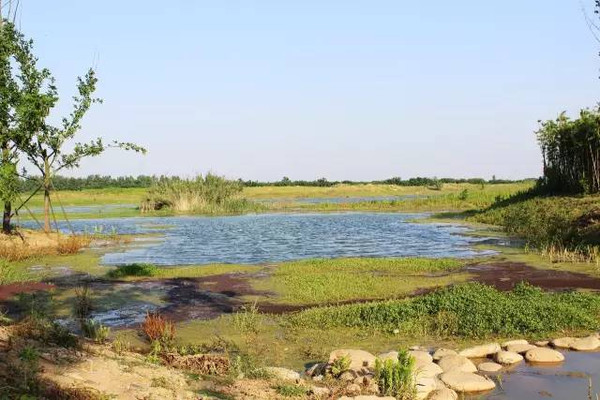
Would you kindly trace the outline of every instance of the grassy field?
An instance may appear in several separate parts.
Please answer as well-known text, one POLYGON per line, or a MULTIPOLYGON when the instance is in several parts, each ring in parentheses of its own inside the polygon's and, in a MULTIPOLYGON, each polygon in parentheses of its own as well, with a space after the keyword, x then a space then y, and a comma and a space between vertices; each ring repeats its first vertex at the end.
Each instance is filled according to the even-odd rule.
MULTIPOLYGON (((479 209, 489 206, 498 198, 505 198, 517 192, 526 190, 533 185, 529 182, 524 183, 484 185, 464 184, 445 184, 440 191, 421 186, 406 187, 402 186, 366 184, 362 185, 339 185, 332 187, 246 187, 241 195, 248 199, 257 201, 269 199, 271 202, 258 204, 254 207, 246 207, 248 212, 304 212, 367 211, 402 212, 424 212, 457 211, 479 209), (376 197, 378 196, 416 196, 418 197, 393 200, 350 202, 328 202, 312 204, 298 203, 297 199, 308 198, 337 198, 376 197)), ((176 215, 168 210, 157 211, 141 214, 137 207, 145 197, 146 189, 134 188, 122 189, 94 189, 79 191, 57 191, 54 203, 56 219, 65 219, 61 207, 92 207, 88 210, 76 210, 67 212, 68 219, 114 218, 141 216, 159 216, 176 215)), ((38 219, 42 213, 43 199, 41 195, 35 195, 27 206, 34 209, 33 213, 38 219)), ((20 211, 20 221, 33 219, 25 208, 20 211)))

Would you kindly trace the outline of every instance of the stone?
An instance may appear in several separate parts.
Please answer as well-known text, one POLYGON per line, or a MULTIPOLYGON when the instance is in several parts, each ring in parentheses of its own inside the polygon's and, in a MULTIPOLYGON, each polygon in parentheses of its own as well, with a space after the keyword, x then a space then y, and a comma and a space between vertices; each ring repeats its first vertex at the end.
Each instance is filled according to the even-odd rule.
POLYGON ((511 365, 523 361, 523 356, 520 354, 515 352, 507 351, 501 351, 497 353, 496 353, 494 357, 495 360, 499 363, 505 365, 511 365))
POLYGON ((564 337, 562 338, 558 338, 551 341, 551 345, 554 347, 559 348, 570 348, 572 345, 576 340, 575 338, 569 337, 564 337))
POLYGON ((476 372, 477 370, 476 365, 466 357, 459 355, 450 355, 446 356, 439 360, 438 364, 442 369, 445 372, 457 371, 462 372, 476 372))
POLYGON ((415 360, 416 365, 428 364, 433 362, 433 358, 432 357, 428 352, 419 350, 413 350, 409 351, 409 353, 415 360))
POLYGON ((325 397, 325 398, 329 397, 330 393, 330 389, 325 387, 312 386, 309 390, 310 393, 318 398, 321 397, 325 397))
POLYGON ((432 392, 429 397, 428 400, 458 400, 458 395, 454 390, 447 388, 441 388, 443 389, 438 389, 432 392))
POLYGON ((494 362, 482 362, 484 363, 480 363, 477 367, 480 372, 488 373, 492 373, 500 371, 502 369, 502 365, 499 364, 494 362))
POLYGON ((372 380, 372 377, 367 375, 363 376, 360 376, 356 378, 355 378, 353 382, 359 385, 367 387, 371 384, 372 380))
POLYGON ((449 388, 458 392, 468 393, 489 391, 495 389, 495 384, 490 378, 472 373, 455 371, 456 372, 446 372, 439 377, 449 388))
POLYGON ((544 347, 548 346, 550 342, 546 340, 542 340, 544 341, 536 341, 534 344, 539 347, 544 347))
POLYGON ((399 353, 396 351, 390 351, 388 352, 379 354, 377 357, 382 361, 391 360, 397 361, 399 353))
POLYGON ((523 354, 532 349, 537 347, 537 346, 529 344, 514 344, 506 347, 506 351, 522 354, 523 354))
POLYGON ((299 373, 295 371, 289 369, 278 367, 265 367, 264 370, 269 374, 273 376, 274 378, 287 381, 299 381, 301 378, 299 373))
POLYGON ((346 392, 353 395, 357 395, 361 393, 362 389, 359 385, 353 383, 353 384, 348 385, 346 388, 346 392))
POLYGON ((339 349, 334 351, 330 354, 328 363, 331 365, 335 360, 344 356, 348 356, 351 360, 350 369, 355 371, 359 371, 365 368, 373 368, 375 364, 376 357, 370 353, 362 350, 344 349, 339 349))
POLYGON ((433 357, 432 357, 434 361, 439 361, 442 357, 450 355, 459 355, 457 354, 459 353, 454 350, 443 348, 439 348, 433 353, 433 357))
POLYGON ((444 372, 442 368, 437 364, 432 362, 418 366, 419 367, 415 366, 415 371, 414 376, 419 377, 432 378, 444 372))
POLYGON ((323 363, 316 363, 305 371, 305 375, 310 377, 314 377, 320 375, 322 375, 325 370, 327 364, 323 363))
POLYGON ((337 400, 396 400, 395 398, 390 396, 382 397, 371 395, 363 395, 359 396, 351 397, 345 396, 341 397, 337 400))
POLYGON ((515 345, 526 345, 530 343, 526 340, 522 339, 516 339, 518 340, 513 340, 507 341, 501 344, 501 347, 506 349, 508 346, 515 345))
POLYGON ((350 382, 353 381, 358 378, 358 376, 356 372, 352 370, 350 370, 342 373, 338 378, 339 380, 344 381, 350 382))
POLYGON ((582 351, 590 351, 595 350, 600 347, 600 340, 595 336, 589 336, 589 337, 578 339, 571 345, 571 350, 582 351))
POLYGON ((434 378, 430 377, 420 377, 415 381, 417 394, 416 397, 419 400, 426 399, 431 392, 436 389, 436 382, 434 378))
POLYGON ((426 352, 428 353, 429 351, 426 347, 419 345, 414 345, 409 347, 409 351, 421 351, 426 352))
POLYGON ((555 350, 547 348, 536 348, 528 351, 525 355, 526 360, 532 363, 558 363, 564 361, 564 356, 559 352, 555 350))
POLYGON ((496 353, 502 349, 498 343, 491 343, 483 345, 471 347, 463 350, 458 353, 460 355, 469 358, 484 358, 496 353))

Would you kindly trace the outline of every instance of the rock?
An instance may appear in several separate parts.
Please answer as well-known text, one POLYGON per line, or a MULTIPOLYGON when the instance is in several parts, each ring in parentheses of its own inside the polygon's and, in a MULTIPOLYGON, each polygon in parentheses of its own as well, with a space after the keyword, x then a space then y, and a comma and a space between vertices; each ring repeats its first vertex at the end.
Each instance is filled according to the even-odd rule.
POLYGON ((484 363, 480 363, 477 367, 480 372, 488 373, 492 373, 497 372, 502 369, 502 365, 498 364, 494 362, 482 362, 484 363))
POLYGON ((415 367, 415 373, 414 373, 417 378, 419 377, 432 378, 444 372, 441 367, 437 364, 430 362, 430 363, 422 365, 415 367))
POLYGON ((450 355, 444 357, 439 360, 438 364, 444 372, 456 371, 463 372, 476 372, 477 370, 476 365, 466 357, 459 355, 450 355))
POLYGON ((329 397, 330 393, 330 389, 323 387, 313 386, 309 389, 309 393, 317 397, 317 398, 321 397, 325 397, 325 398, 329 397))
POLYGON ((342 381, 346 381, 349 382, 353 381, 358 378, 358 376, 356 372, 352 370, 351 370, 344 372, 340 375, 338 379, 342 381))
POLYGON ((320 375, 322 375, 325 370, 327 364, 323 363, 317 363, 315 364, 305 371, 305 375, 310 377, 314 377, 320 375))
POLYGON ((431 392, 436 389, 436 382, 434 378, 426 377, 419 377, 416 381, 416 388, 417 394, 416 398, 420 400, 426 399, 431 392))
POLYGON ((600 340, 595 336, 589 336, 589 337, 578 339, 572 344, 570 348, 577 351, 589 351, 596 350, 600 345, 600 340))
POLYGON ((525 355, 525 359, 530 362, 535 363, 558 363, 564 361, 564 356, 559 352, 555 350, 547 348, 536 348, 528 351, 525 355))
POLYGON ((299 373, 295 371, 289 369, 277 367, 265 367, 264 370, 275 378, 277 379, 289 381, 299 381, 301 378, 299 373))
POLYGON ((436 361, 439 361, 442 357, 450 355, 458 355, 458 353, 454 350, 442 348, 438 348, 434 353, 432 358, 436 361))
POLYGON ((394 361, 398 360, 398 355, 400 354, 396 351, 390 351, 388 352, 379 354, 378 357, 379 359, 383 361, 390 360, 394 360, 394 361))
POLYGON ((576 340, 575 338, 569 337, 565 337, 561 338, 558 338, 551 341, 552 346, 558 348, 570 348, 572 345, 576 340))
POLYGON ((360 396, 352 397, 344 396, 339 398, 338 400, 397 400, 393 397, 388 396, 386 397, 382 397, 371 395, 362 395, 360 396))
POLYGON ((495 383, 489 378, 472 373, 455 371, 456 372, 446 372, 439 377, 449 388, 458 392, 463 392, 467 393, 488 391, 495 388, 495 383))
POLYGON ((499 343, 492 343, 468 348, 461 351, 457 354, 469 358, 484 358, 496 353, 501 350, 499 343))
POLYGON ((447 388, 441 388, 443 389, 438 389, 431 393, 429 398, 427 399, 430 400, 458 400, 458 395, 454 390, 447 388))
POLYGON ((348 385, 346 388, 346 392, 353 395, 358 395, 361 393, 362 389, 359 385, 353 383, 353 384, 348 385))
POLYGON ((530 343, 526 340, 522 339, 517 339, 519 340, 513 340, 507 341, 501 344, 501 347, 506 349, 508 346, 515 345, 526 345, 530 343))
POLYGON ((510 345, 506 347, 506 351, 522 354, 526 353, 528 351, 537 347, 537 346, 529 344, 513 344, 515 345, 510 345))
POLYGON ((494 357, 497 362, 504 365, 510 365, 523 361, 523 356, 518 353, 509 351, 501 351, 497 353, 496 353, 494 357))
POLYGON ((426 352, 428 353, 429 351, 426 347, 419 345, 414 345, 409 347, 409 351, 421 351, 426 352))
POLYGON ((429 353, 425 351, 416 350, 412 350, 408 353, 415 359, 415 363, 418 365, 428 364, 433 362, 433 358, 432 357, 429 353))
POLYGON ((316 382, 320 382, 324 380, 324 375, 317 375, 312 378, 312 380, 316 382))
POLYGON ((539 347, 543 347, 548 346, 550 342, 546 340, 542 341, 536 341, 534 344, 539 347))
POLYGON ((329 364, 332 364, 335 360, 344 356, 349 356, 351 361, 350 368, 351 370, 358 371, 362 370, 364 368, 373 368, 375 363, 376 357, 370 353, 365 351, 360 350, 344 349, 340 349, 332 352, 329 357, 329 364))
POLYGON ((353 382, 359 385, 367 387, 371 384, 372 380, 372 377, 367 375, 363 376, 360 376, 356 378, 355 378, 353 382))

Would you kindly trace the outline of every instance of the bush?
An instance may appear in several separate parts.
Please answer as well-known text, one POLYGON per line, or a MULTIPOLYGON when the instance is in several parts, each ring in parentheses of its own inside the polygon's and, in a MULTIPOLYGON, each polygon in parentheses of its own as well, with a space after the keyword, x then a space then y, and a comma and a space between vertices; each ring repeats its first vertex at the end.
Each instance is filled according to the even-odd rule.
POLYGON ((547 334, 565 330, 592 330, 600 328, 600 296, 592 293, 574 292, 563 292, 559 293, 547 292, 526 283, 518 284, 511 292, 501 292, 490 286, 477 283, 468 283, 445 288, 413 299, 315 308, 296 313, 288 317, 293 325, 313 328, 326 327, 352 327, 371 328, 390 332, 408 323, 416 321, 430 336, 446 330, 462 337, 477 338, 495 335, 507 336, 547 334), (451 313, 453 320, 448 326, 436 326, 435 321, 440 319, 440 313, 451 313))
POLYGON ((252 333, 254 334, 258 333, 260 327, 261 319, 257 305, 255 303, 250 306, 242 306, 240 310, 233 315, 233 323, 236 329, 237 330, 244 334, 248 333, 252 333))
POLYGON ((107 275, 111 278, 115 279, 129 277, 129 276, 142 277, 150 277, 154 276, 159 272, 158 267, 152 264, 142 263, 136 263, 132 264, 118 266, 116 269, 109 271, 107 275))
POLYGON ((88 319, 83 321, 81 326, 84 336, 93 340, 100 344, 104 344, 108 339, 110 332, 110 328, 92 319, 88 319))
POLYGON ((337 378, 350 369, 351 363, 351 359, 349 355, 343 355, 343 356, 336 358, 333 362, 331 366, 331 374, 335 377, 337 378))
POLYGON ((173 322, 166 319, 157 312, 150 313, 149 311, 142 325, 142 329, 148 340, 152 343, 157 342, 164 346, 168 347, 172 344, 175 337, 175 326, 173 322))
POLYGON ((375 380, 377 383, 381 394, 388 396, 392 396, 400 400, 412 400, 416 398, 416 385, 413 374, 415 365, 415 359, 405 350, 401 350, 397 360, 393 360, 389 359, 384 361, 377 359, 375 366, 375 380))

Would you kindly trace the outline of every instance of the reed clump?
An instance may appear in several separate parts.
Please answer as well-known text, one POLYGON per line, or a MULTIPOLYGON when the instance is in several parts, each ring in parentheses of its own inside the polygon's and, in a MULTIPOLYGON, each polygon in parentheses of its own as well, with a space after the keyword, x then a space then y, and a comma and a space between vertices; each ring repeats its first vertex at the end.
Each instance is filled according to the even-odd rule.
POLYGON ((243 189, 243 182, 228 179, 210 173, 204 176, 200 175, 192 179, 173 178, 163 177, 155 181, 148 191, 146 198, 142 201, 140 209, 143 213, 160 210, 168 210, 179 213, 192 212, 206 214, 231 214, 251 211, 260 206, 249 201, 241 196, 243 189))

